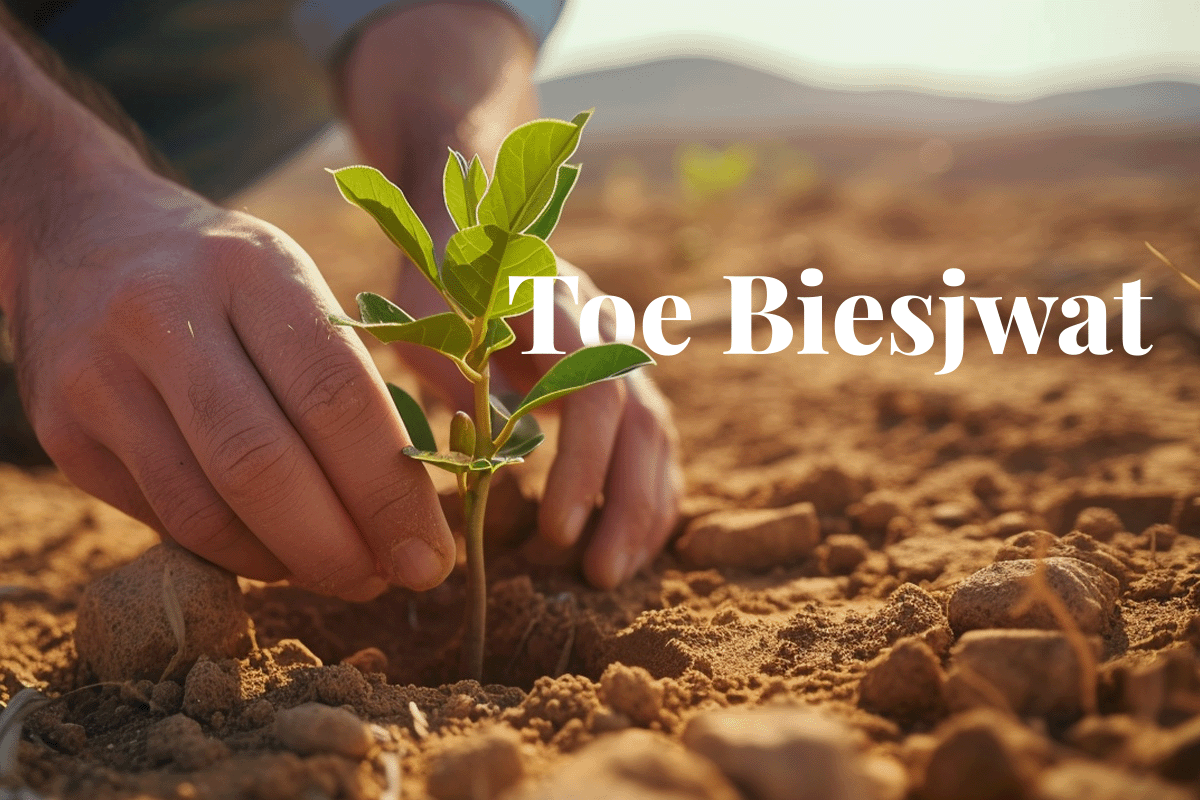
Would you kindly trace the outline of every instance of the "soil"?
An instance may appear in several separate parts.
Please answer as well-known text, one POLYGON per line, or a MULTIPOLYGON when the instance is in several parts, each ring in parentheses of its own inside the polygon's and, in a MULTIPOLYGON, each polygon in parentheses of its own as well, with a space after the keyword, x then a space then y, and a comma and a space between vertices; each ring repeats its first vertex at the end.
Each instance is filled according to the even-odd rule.
MULTIPOLYGON (((693 337, 682 355, 660 359, 653 375, 676 407, 688 480, 683 516, 671 546, 617 591, 590 589, 568 556, 551 565, 522 549, 550 451, 539 452, 501 496, 493 556, 485 685, 455 681, 465 586, 461 571, 424 595, 395 590, 361 606, 314 596, 295 588, 241 582, 257 643, 243 659, 200 660, 180 682, 142 680, 81 690, 29 717, 18 753, 22 781, 44 797, 114 798, 873 797, 1200 797, 1200 322, 1200 300, 1143 249, 1147 239, 1185 267, 1200 265, 1200 186, 1188 177, 1102 172, 1068 182, 954 181, 892 171, 831 172, 799 191, 756 188, 698 206, 626 167, 582 189, 554 237, 557 251, 637 307, 668 291, 690 300, 694 319, 666 330, 693 337), (942 340, 925 356, 843 354, 825 332, 827 355, 750 355, 721 355, 729 346, 727 274, 763 274, 783 279, 793 296, 823 294, 827 321, 845 296, 948 295, 940 276, 949 266, 964 269, 968 296, 1108 297, 1111 355, 1062 356, 1054 345, 1061 316, 1038 355, 991 353, 977 320, 968 318, 963 366, 941 377, 942 340), (1042 614, 987 605, 1013 592, 981 590, 952 607, 956 586, 984 568, 1032 582, 1039 567, 992 567, 1046 556, 1055 569, 1046 585, 1064 597, 1065 619, 1043 598, 1042 614), (1137 358, 1120 353, 1119 284, 1141 278, 1146 302, 1142 329, 1151 353, 1137 358), (710 535, 741 537, 742 548, 678 546, 710 535), (804 289, 798 275, 814 265, 826 275, 819 290, 804 289), (792 520, 816 536, 780 537, 778 519, 792 520), (773 759, 786 758, 788 780, 772 782, 773 759), (763 707, 744 724, 720 714, 763 707), (1064 627, 1066 636, 1021 630, 1064 627)), ((156 535, 75 489, 50 467, 0 466, 0 701, 31 685, 56 697, 93 681, 77 657, 72 633, 84 586, 155 544, 156 535)), ((323 182, 293 176, 245 199, 246 207, 296 232, 348 297, 364 287, 362 260, 385 269, 389 258, 371 226, 338 200, 323 182)), ((894 330, 882 321, 858 325, 864 342, 894 330)), ((1053 152, 1031 152, 1026 172, 1055 161, 1053 152)), ((789 309, 799 335, 799 302, 789 309)))

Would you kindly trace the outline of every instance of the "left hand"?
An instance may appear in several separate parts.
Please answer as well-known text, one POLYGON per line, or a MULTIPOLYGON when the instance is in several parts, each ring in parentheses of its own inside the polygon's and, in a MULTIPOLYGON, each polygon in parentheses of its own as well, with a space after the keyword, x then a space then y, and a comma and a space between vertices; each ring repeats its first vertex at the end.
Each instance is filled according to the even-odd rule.
MULTIPOLYGON (((536 116, 537 106, 531 76, 536 51, 525 30, 509 14, 490 5, 431 3, 398 11, 375 22, 359 39, 343 66, 340 89, 343 109, 367 160, 401 186, 439 244, 455 230, 442 201, 442 172, 450 146, 469 156, 478 153, 490 171, 499 144, 510 129, 536 116)), ((661 549, 674 526, 683 487, 676 433, 668 404, 647 373, 639 371, 628 377, 593 386, 562 399, 559 445, 539 513, 539 536, 555 546, 568 547, 579 539, 595 507, 603 505, 595 531, 584 555, 585 576, 594 584, 608 589, 626 580, 661 549)), ((527 390, 561 355, 521 355, 533 338, 528 315, 510 320, 519 340, 492 360, 497 372, 516 388, 527 390)), ((457 408, 471 408, 469 387, 451 363, 420 347, 402 348, 404 358, 457 408)), ((425 314, 445 309, 443 301, 414 268, 403 269, 398 298, 411 313, 425 314)), ((570 352, 581 346, 577 307, 566 293, 556 294, 558 347, 570 352)), ((580 303, 600 293, 584 275, 580 277, 580 303)), ((575 269, 560 261, 560 273, 575 269)))

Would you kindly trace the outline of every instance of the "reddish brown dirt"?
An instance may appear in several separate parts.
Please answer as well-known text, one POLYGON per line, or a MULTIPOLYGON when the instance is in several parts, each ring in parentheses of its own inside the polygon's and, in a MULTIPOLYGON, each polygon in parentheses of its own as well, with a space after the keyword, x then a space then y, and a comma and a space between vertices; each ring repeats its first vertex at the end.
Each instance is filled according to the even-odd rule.
MULTIPOLYGON (((31 717, 19 754, 24 781, 45 796, 76 798, 387 798, 397 757, 404 799, 455 794, 454 764, 518 781, 506 797, 521 797, 605 732, 633 725, 678 742, 688 720, 711 708, 794 701, 813 705, 847 723, 856 751, 891 778, 877 781, 878 797, 953 797, 930 775, 953 732, 1001 723, 936 698, 890 703, 885 688, 859 702, 866 665, 908 635, 928 642, 902 650, 933 679, 954 665, 945 610, 956 583, 998 559, 1067 554, 1107 567, 1120 580, 1120 596, 1099 642, 1095 714, 1028 715, 1011 723, 1039 755, 1021 762, 1011 796, 1054 797, 1048 771, 1072 764, 1111 788, 1137 775, 1200 797, 1200 757, 1175 735, 1200 719, 1200 442, 1199 302, 1141 246, 1148 238, 1183 265, 1200 266, 1200 192, 1191 184, 1116 178, 1084 184, 935 184, 862 175, 834 178, 799 196, 750 195, 692 210, 625 177, 579 199, 555 237, 558 250, 636 306, 668 290, 693 302, 692 342, 681 356, 661 359, 653 374, 676 407, 689 483, 681 533, 692 518, 722 509, 769 509, 813 502, 823 543, 792 562, 752 571, 719 564, 686 566, 672 547, 617 592, 596 592, 569 566, 537 566, 508 547, 493 555, 486 686, 454 682, 464 590, 461 573, 423 596, 397 590, 362 606, 321 598, 284 586, 244 585, 259 647, 249 657, 196 668, 230 678, 232 690, 184 696, 178 685, 133 684, 88 690, 31 717), (772 274, 803 295, 798 274, 808 265, 823 268, 827 322, 840 299, 861 292, 885 302, 904 294, 943 294, 941 270, 960 266, 973 295, 1115 295, 1121 282, 1142 277, 1151 354, 1065 357, 1049 343, 1039 355, 993 355, 971 320, 963 367, 941 377, 941 343, 926 357, 842 355, 826 331, 826 356, 770 355, 729 357, 725 274, 772 274), (310 700, 344 707, 377 726, 368 756, 293 753, 273 732, 277 713, 310 700), (1111 508, 1118 529, 1071 535, 1080 510, 1111 508), (1053 533, 1040 552, 1025 530, 1053 533), (181 719, 153 727, 182 708, 201 728, 181 719)), ((87 683, 71 639, 79 594, 90 579, 138 555, 155 536, 71 487, 56 472, 0 469, 0 700, 32 685, 53 696, 87 683)), ((347 254, 383 253, 369 224, 334 202, 323 185, 306 195, 251 195, 245 205, 291 229, 341 283, 341 298, 370 287, 347 254)), ((513 486, 506 503, 508 539, 528 536, 531 506, 513 486)), ((520 483, 532 495, 550 455, 536 454, 520 483)), ((880 323, 860 326, 863 341, 891 330, 880 323)))

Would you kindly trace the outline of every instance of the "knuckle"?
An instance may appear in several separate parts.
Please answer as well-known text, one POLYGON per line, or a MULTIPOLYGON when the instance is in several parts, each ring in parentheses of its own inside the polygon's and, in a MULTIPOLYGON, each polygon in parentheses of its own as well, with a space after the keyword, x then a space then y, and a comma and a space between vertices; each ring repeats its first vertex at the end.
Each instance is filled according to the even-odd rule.
POLYGON ((335 353, 316 358, 302 370, 288 393, 289 406, 295 409, 298 424, 325 437, 345 437, 351 428, 365 419, 374 419, 377 415, 371 413, 371 406, 367 401, 369 379, 358 362, 345 354, 335 353))
POLYGON ((224 488, 223 494, 233 506, 246 505, 264 507, 278 504, 293 487, 296 473, 296 460, 287 444, 265 426, 250 426, 225 436, 212 451, 210 459, 211 474, 224 488))

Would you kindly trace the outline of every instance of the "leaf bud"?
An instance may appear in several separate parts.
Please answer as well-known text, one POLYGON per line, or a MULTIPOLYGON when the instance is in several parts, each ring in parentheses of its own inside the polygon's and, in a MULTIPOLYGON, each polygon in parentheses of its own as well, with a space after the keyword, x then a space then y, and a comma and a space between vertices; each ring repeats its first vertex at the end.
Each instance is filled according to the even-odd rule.
POLYGON ((476 437, 475 425, 469 415, 460 410, 455 413, 452 419, 450 429, 450 443, 451 449, 469 456, 474 456, 476 437))

